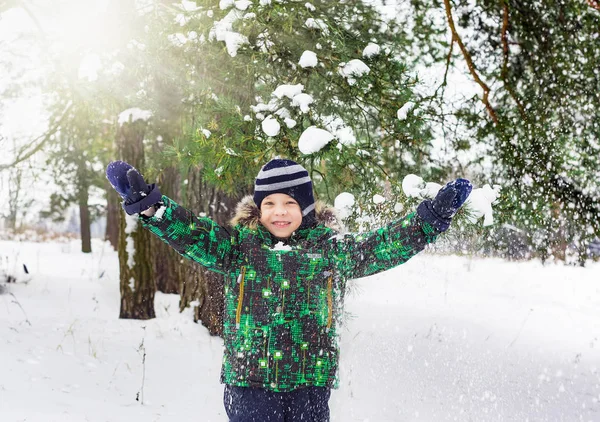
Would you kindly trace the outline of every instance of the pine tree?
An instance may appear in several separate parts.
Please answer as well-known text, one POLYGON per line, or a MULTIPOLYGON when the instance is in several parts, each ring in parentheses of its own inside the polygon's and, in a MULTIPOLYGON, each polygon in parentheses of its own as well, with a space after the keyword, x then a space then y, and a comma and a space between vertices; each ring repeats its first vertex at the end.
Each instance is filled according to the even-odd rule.
MULTIPOLYGON (((600 53, 597 47, 597 29, 600 25, 600 15, 592 2, 561 0, 543 3, 532 1, 448 1, 425 2, 412 0, 412 11, 420 25, 415 26, 413 42, 425 53, 420 60, 462 68, 481 90, 476 96, 458 104, 448 104, 443 97, 439 97, 441 117, 448 113, 457 120, 462 132, 453 136, 455 146, 464 145, 489 151, 486 168, 476 179, 503 184, 503 197, 498 207, 499 220, 526 232, 531 246, 542 259, 550 257, 569 260, 567 245, 574 247, 575 258, 581 265, 586 261, 588 243, 600 232, 599 207, 600 188, 597 163, 600 98, 600 53)), ((440 123, 448 126, 452 122, 449 117, 440 123)))

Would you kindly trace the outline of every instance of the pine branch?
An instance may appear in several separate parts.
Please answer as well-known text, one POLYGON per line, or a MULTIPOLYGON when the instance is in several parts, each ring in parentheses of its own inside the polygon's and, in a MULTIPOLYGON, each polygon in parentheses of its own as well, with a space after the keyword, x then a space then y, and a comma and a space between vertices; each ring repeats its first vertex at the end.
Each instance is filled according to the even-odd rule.
POLYGON ((508 81, 508 70, 509 50, 507 33, 509 25, 509 8, 506 0, 501 0, 503 11, 503 22, 501 36, 503 51, 503 62, 501 74, 501 78, 505 88, 516 103, 522 118, 525 120, 527 117, 524 107, 511 86, 508 81))
POLYGON ((450 0, 444 0, 447 18, 450 29, 452 33, 452 38, 458 45, 464 57, 470 72, 477 84, 479 84, 483 90, 483 94, 482 101, 495 124, 498 124, 498 118, 494 109, 489 101, 489 97, 490 89, 486 83, 481 79, 474 64, 470 54, 466 48, 456 29, 452 15, 452 11, 450 3, 450 0))

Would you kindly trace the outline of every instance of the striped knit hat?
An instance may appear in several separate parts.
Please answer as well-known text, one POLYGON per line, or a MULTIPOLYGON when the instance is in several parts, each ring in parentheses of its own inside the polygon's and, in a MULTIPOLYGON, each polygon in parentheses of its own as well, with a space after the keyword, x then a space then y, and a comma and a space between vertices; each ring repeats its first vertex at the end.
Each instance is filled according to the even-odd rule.
POLYGON ((259 209, 264 198, 272 194, 279 193, 287 194, 293 198, 299 203, 303 217, 307 216, 315 207, 312 182, 306 169, 302 166, 293 161, 285 159, 273 159, 263 166, 255 181, 254 200, 259 209))

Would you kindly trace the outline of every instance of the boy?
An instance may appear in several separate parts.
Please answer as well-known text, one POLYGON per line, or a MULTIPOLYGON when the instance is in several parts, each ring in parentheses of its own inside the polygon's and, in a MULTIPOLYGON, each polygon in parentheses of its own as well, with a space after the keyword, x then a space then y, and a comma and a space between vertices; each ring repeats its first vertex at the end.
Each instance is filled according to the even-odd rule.
POLYGON ((329 389, 337 386, 339 352, 337 342, 346 281, 389 269, 408 260, 449 227, 452 217, 467 198, 472 188, 468 180, 460 179, 445 186, 433 200, 423 200, 415 213, 370 233, 341 235, 334 212, 314 202, 312 183, 305 168, 291 160, 273 159, 263 167, 256 178, 254 195, 244 198, 238 206, 231 231, 206 218, 199 218, 160 193, 155 185, 147 185, 142 176, 128 164, 119 161, 108 164, 107 173, 108 180, 124 199, 123 206, 128 215, 139 213, 142 224, 181 254, 224 276, 224 353, 221 380, 225 385, 224 403, 230 422, 325 422, 329 421, 329 389))

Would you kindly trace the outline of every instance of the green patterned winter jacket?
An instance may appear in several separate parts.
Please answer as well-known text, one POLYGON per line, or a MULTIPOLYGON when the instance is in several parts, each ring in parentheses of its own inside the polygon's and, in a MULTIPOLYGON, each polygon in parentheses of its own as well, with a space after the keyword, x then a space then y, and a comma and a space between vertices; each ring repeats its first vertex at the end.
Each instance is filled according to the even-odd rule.
POLYGON ((361 234, 340 234, 336 228, 337 221, 332 210, 319 205, 317 209, 317 225, 313 228, 297 230, 285 244, 275 239, 259 221, 259 212, 251 197, 246 197, 238 206, 232 229, 226 229, 208 218, 196 216, 167 197, 163 196, 163 206, 152 218, 140 217, 142 224, 182 255, 224 276, 224 353, 221 380, 224 384, 258 387, 279 392, 289 391, 306 386, 321 386, 336 387, 339 360, 338 337, 346 280, 375 274, 403 263, 434 241, 437 232, 414 213, 375 231, 361 234))

